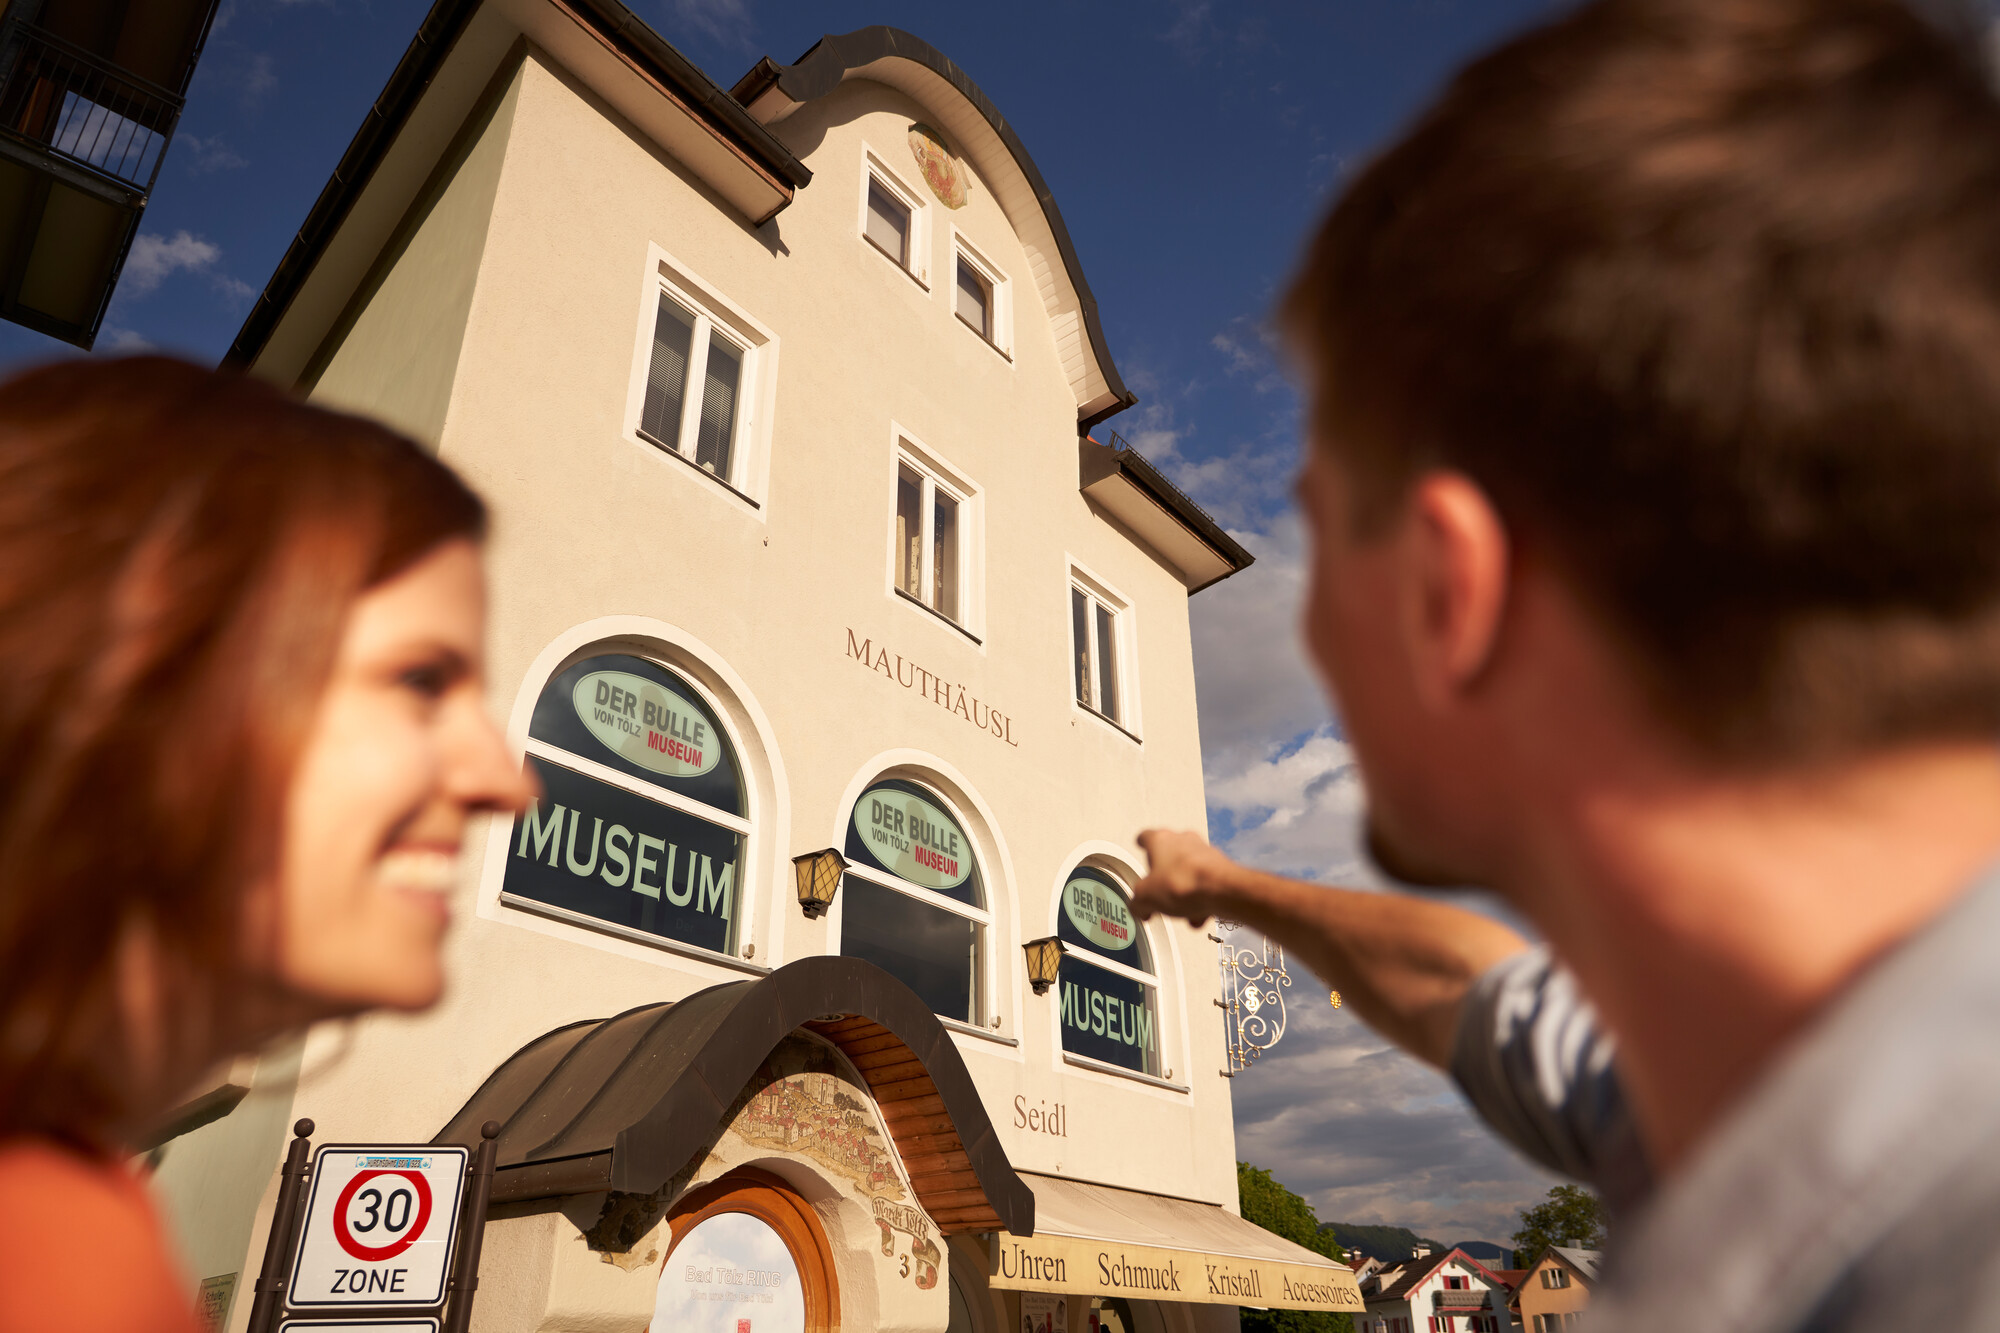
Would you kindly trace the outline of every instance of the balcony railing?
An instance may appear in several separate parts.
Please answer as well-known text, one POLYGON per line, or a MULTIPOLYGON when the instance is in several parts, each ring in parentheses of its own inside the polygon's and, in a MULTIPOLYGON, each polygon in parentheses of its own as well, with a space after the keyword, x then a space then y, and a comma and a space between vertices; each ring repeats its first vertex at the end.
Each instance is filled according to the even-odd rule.
POLYGON ((5 74, 0 76, 0 131, 144 193, 149 193, 182 106, 182 99, 165 89, 122 70, 30 24, 9 25, 0 54, 5 74))
POLYGON ((1492 1291, 1485 1289, 1461 1289, 1457 1290, 1443 1289, 1434 1292, 1434 1308, 1440 1312, 1459 1312, 1487 1310, 1492 1308, 1492 1291))

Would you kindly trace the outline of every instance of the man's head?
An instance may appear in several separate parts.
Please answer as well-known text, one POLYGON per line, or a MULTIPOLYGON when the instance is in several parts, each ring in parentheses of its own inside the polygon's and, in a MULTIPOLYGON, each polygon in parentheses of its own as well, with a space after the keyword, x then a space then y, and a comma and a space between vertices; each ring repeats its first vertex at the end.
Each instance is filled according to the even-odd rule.
MULTIPOLYGON (((1305 485, 1319 536, 1393 561, 1445 560, 1442 586, 1491 584, 1490 625, 1457 642, 1465 688, 1508 642, 1521 570, 1545 571, 1567 591, 1664 737, 1723 766, 1778 767, 1923 740, 2000 734, 2000 111, 1971 45, 1888 0, 1606 0, 1519 39, 1465 70, 1433 109, 1349 188, 1316 240, 1282 314, 1311 379, 1313 455, 1305 485)), ((1308 622, 1374 781, 1416 746, 1454 743, 1450 729, 1367 724, 1366 709, 1425 711, 1423 688, 1366 633, 1359 560, 1323 577, 1308 622)))

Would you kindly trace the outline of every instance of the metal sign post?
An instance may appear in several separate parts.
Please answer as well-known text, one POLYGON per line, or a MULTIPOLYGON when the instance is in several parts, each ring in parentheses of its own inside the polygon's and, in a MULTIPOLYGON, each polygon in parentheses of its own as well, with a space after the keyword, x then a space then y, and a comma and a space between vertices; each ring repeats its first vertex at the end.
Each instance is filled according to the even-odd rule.
POLYGON ((476 1154, 454 1145, 327 1145, 311 1153, 312 1120, 295 1124, 247 1333, 441 1333, 466 1333, 470 1318, 497 1149, 498 1122, 486 1122, 476 1154))

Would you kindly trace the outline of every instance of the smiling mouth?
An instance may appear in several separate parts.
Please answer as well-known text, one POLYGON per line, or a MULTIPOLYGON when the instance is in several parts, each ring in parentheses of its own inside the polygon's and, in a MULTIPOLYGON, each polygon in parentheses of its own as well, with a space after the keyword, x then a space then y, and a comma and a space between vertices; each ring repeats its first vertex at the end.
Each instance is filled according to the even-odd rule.
POLYGON ((377 863, 376 878, 379 884, 395 890, 441 896, 449 893, 458 882, 459 857, 457 851, 431 848, 394 849, 383 855, 377 863))

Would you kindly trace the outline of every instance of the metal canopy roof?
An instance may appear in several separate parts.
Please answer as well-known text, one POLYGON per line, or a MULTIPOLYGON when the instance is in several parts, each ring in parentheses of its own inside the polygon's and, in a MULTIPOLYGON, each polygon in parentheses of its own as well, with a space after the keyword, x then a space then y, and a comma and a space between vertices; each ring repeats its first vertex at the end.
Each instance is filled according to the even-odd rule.
POLYGON ((501 1122, 493 1199, 507 1201, 598 1191, 656 1193, 715 1140, 734 1099, 777 1045, 797 1028, 814 1031, 842 1050, 867 1081, 906 1165, 917 1199, 945 1233, 1004 1229, 1023 1236, 1033 1232, 1035 1194, 1012 1169, 953 1040, 923 1001, 886 971, 858 959, 812 956, 756 980, 719 984, 678 1002, 643 1006, 608 1019, 572 1024, 537 1037, 500 1065, 433 1141, 475 1144, 485 1120, 501 1122))

